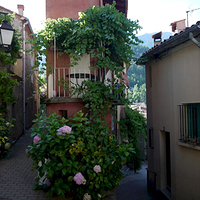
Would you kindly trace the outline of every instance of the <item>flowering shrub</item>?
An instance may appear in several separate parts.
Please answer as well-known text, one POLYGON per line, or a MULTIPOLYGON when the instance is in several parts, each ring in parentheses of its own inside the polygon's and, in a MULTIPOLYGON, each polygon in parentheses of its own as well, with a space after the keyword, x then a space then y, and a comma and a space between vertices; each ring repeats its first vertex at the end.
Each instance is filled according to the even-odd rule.
POLYGON ((11 145, 9 140, 10 132, 11 131, 9 131, 12 126, 13 128, 13 125, 3 118, 1 114, 0 115, 0 158, 3 158, 8 157, 9 153, 9 149, 11 145))
POLYGON ((45 174, 45 178, 42 185, 37 184, 35 188, 41 188, 47 191, 47 195, 50 196, 56 195, 64 197, 72 197, 75 199, 82 199, 86 200, 95 199, 100 199, 103 195, 104 191, 110 190, 118 185, 123 176, 120 171, 122 162, 126 161, 126 157, 133 151, 130 144, 124 144, 120 145, 114 135, 110 134, 107 127, 103 127, 89 121, 80 110, 76 115, 68 120, 57 115, 53 114, 45 118, 39 115, 35 121, 36 123, 32 130, 33 130, 32 137, 34 137, 33 141, 29 146, 27 155, 33 159, 34 170, 38 170, 40 176, 36 178, 37 183, 45 174))

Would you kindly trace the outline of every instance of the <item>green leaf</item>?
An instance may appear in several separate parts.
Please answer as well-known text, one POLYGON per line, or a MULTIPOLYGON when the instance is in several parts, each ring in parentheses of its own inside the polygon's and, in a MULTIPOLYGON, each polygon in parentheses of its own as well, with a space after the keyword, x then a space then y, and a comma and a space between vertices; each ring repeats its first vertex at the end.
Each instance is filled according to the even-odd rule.
POLYGON ((68 171, 67 168, 63 168, 62 173, 64 175, 66 175, 67 171, 68 171))
POLYGON ((68 179, 69 182, 73 181, 73 177, 71 176, 69 176, 68 179))
POLYGON ((94 187, 92 182, 90 182, 89 189, 92 190, 93 188, 94 187))
POLYGON ((124 152, 125 156, 128 157, 129 156, 129 152, 124 152))
POLYGON ((63 167, 63 164, 62 163, 58 163, 57 166, 59 167, 63 167))

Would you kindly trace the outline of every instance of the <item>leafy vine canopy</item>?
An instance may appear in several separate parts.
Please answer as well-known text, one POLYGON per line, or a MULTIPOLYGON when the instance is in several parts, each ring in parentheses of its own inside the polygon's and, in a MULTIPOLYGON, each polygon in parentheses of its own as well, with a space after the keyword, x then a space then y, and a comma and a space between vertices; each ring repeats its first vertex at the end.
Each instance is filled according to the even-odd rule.
POLYGON ((33 40, 31 41, 33 45, 33 51, 37 52, 37 62, 42 61, 42 55, 48 56, 47 51, 53 43, 55 37, 56 39, 57 48, 68 54, 75 62, 69 64, 73 67, 84 53, 90 54, 91 58, 97 58, 97 61, 93 67, 100 69, 104 67, 109 67, 109 69, 117 74, 124 69, 123 62, 130 64, 134 53, 130 45, 138 45, 141 41, 136 37, 137 31, 141 29, 138 21, 132 21, 126 18, 124 14, 118 11, 115 7, 116 3, 111 4, 113 5, 107 4, 102 7, 95 6, 89 8, 85 11, 79 13, 79 19, 58 18, 58 20, 52 19, 47 19, 45 28, 36 34, 33 40))
MULTIPOLYGON (((0 61, 2 61, 5 65, 14 64, 16 61, 18 57, 21 50, 21 40, 22 42, 21 33, 20 35, 19 30, 15 30, 13 37, 12 44, 11 43, 11 48, 6 49, 2 49, 1 47, 0 54, 0 61)), ((8 20, 8 24, 12 24, 13 19, 14 21, 15 14, 14 13, 12 14, 8 14, 6 17, 7 22, 8 20)), ((1 14, 0 17, 0 25, 4 19, 4 14, 1 14)))

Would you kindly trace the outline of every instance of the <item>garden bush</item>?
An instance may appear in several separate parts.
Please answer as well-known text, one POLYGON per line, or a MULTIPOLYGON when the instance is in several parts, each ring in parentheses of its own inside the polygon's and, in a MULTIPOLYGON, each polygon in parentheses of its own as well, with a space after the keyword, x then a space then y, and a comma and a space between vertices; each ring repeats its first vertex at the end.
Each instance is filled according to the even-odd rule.
POLYGON ((10 143, 9 136, 11 135, 10 130, 11 127, 13 127, 12 123, 8 122, 7 120, 3 118, 2 114, 0 114, 0 159, 3 158, 8 157, 9 155, 9 150, 11 145, 10 143))
POLYGON ((135 172, 141 168, 141 150, 139 147, 139 139, 141 135, 143 135, 145 140, 146 140, 147 136, 147 128, 146 119, 142 116, 144 115, 140 114, 138 110, 132 110, 127 104, 124 108, 124 112, 125 116, 123 119, 121 119, 119 123, 121 132, 124 138, 124 141, 127 142, 131 143, 134 147, 135 150, 135 154, 133 154, 128 157, 127 164, 132 170, 133 168, 135 172))
POLYGON ((87 119, 80 110, 76 115, 68 119, 62 118, 53 113, 48 117, 44 118, 38 114, 38 117, 34 122, 36 123, 32 129, 33 142, 30 144, 27 152, 29 157, 33 159, 34 170, 38 170, 39 175, 36 179, 36 189, 44 189, 47 193, 48 196, 52 196, 73 197, 73 199, 101 199, 105 191, 115 188, 123 177, 123 175, 120 170, 122 166, 121 163, 126 161, 127 157, 131 154, 135 154, 131 144, 119 144, 115 136, 109 132, 108 127, 95 123, 87 119), (42 176, 44 179, 42 183, 39 182, 42 176))

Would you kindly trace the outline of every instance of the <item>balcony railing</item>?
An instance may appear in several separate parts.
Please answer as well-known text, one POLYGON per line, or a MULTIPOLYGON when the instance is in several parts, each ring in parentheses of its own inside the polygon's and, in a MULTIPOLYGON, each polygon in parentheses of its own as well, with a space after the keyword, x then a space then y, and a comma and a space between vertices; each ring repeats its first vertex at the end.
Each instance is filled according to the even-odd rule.
MULTIPOLYGON (((48 99, 57 98, 82 98, 85 92, 84 86, 83 85, 83 81, 87 80, 96 81, 104 81, 105 85, 111 84, 111 82, 106 80, 112 80, 112 76, 110 71, 105 69, 104 73, 104 80, 102 80, 101 75, 101 73, 99 73, 95 70, 83 69, 80 70, 72 67, 73 68, 58 68, 54 69, 52 73, 49 73, 48 78, 48 99), (77 89, 82 89, 81 92, 71 92, 77 89)), ((127 94, 127 88, 128 90, 127 86, 124 92, 122 90, 120 94, 116 94, 116 102, 119 100, 123 92, 123 94, 127 94)), ((115 85, 117 90, 121 91, 121 87, 119 83, 115 85)))
POLYGON ((180 105, 180 139, 182 142, 189 143, 195 145, 200 145, 200 104, 187 104, 183 105, 180 105))
POLYGON ((100 78, 101 77, 97 76, 97 71, 92 71, 85 69, 78 70, 73 68, 57 68, 53 70, 53 73, 50 73, 48 77, 48 98, 56 98, 60 97, 71 98, 81 98, 82 96, 82 94, 73 94, 72 92, 72 88, 76 89, 82 87, 82 82, 86 80, 98 81, 100 78))

